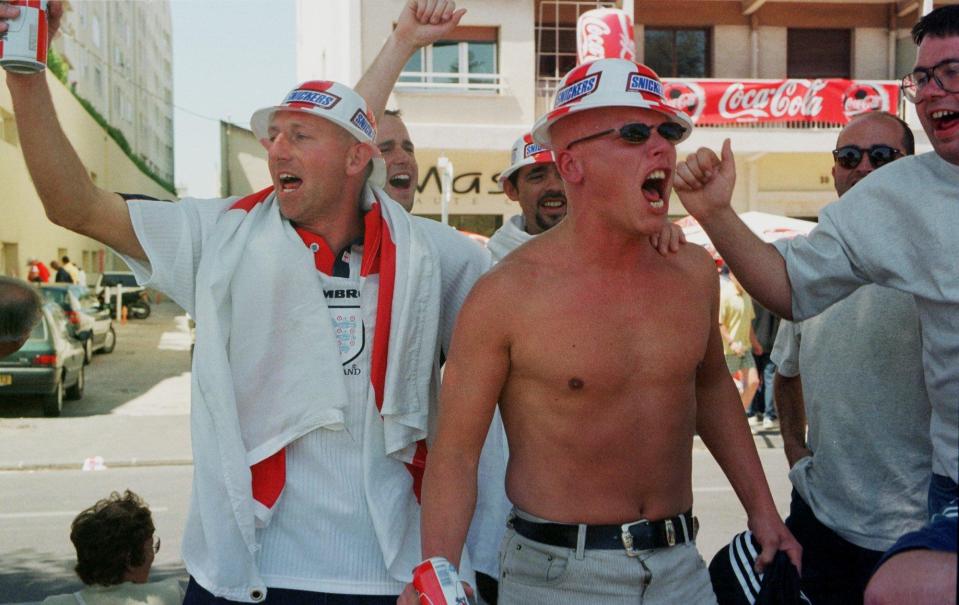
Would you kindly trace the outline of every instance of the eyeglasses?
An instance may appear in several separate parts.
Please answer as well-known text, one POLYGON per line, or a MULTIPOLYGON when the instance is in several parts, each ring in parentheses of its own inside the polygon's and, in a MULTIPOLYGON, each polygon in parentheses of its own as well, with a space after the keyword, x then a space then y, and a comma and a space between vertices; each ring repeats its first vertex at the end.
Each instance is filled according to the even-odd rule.
POLYGON ((642 123, 629 123, 618 129, 610 129, 571 141, 566 147, 567 150, 576 144, 599 138, 615 132, 619 137, 632 144, 643 144, 651 137, 653 130, 659 133, 663 138, 671 143, 676 143, 684 136, 686 129, 683 125, 673 122, 664 122, 655 127, 642 123))
POLYGON ((868 156, 869 161, 873 168, 878 168, 899 158, 903 153, 897 149, 886 145, 879 144, 871 146, 867 149, 853 145, 849 145, 841 147, 832 151, 833 156, 837 164, 842 167, 849 170, 854 169, 859 166, 864 156, 868 156))
POLYGON ((947 59, 929 68, 918 68, 903 78, 900 87, 907 100, 914 103, 922 90, 929 84, 930 80, 934 80, 943 91, 953 93, 959 92, 959 59, 947 59))
POLYGON ((152 545, 153 551, 155 554, 159 552, 161 545, 161 540, 159 536, 157 536, 153 539, 153 543, 152 545))

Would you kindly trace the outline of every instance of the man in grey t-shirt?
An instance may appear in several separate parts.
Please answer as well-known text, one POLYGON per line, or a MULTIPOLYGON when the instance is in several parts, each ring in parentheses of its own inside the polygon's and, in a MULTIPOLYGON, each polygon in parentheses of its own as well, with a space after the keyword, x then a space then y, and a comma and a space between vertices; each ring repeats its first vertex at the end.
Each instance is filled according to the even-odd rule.
MULTIPOLYGON (((930 406, 923 379, 918 314, 911 295, 876 285, 867 285, 814 318, 798 323, 783 321, 770 359, 778 368, 775 384, 785 451, 794 488, 787 525, 803 546, 802 590, 817 604, 862 604, 864 589, 878 560, 899 536, 922 526, 926 518, 926 495, 931 467, 931 448, 928 430, 930 406)), ((889 113, 869 113, 853 119, 838 135, 833 173, 836 190, 840 197, 879 166, 914 152, 914 137, 906 124, 889 113)))

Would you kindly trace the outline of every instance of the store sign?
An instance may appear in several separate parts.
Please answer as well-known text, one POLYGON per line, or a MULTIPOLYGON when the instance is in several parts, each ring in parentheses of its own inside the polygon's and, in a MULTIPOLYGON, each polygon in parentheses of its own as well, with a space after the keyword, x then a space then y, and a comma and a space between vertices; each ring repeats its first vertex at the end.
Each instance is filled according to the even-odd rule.
MULTIPOLYGON (((485 174, 479 171, 467 171, 454 176, 452 184, 452 193, 462 195, 466 194, 477 195, 481 194, 498 195, 503 195, 499 182, 499 172, 485 174)), ((425 171, 416 187, 418 193, 440 193, 442 189, 440 175, 437 168, 434 164, 425 171)))
POLYGON ((857 114, 873 111, 897 113, 899 104, 899 83, 839 79, 813 80, 798 79, 776 80, 688 80, 666 79, 664 83, 664 95, 668 104, 684 111, 700 126, 759 123, 813 123, 844 124, 857 114))

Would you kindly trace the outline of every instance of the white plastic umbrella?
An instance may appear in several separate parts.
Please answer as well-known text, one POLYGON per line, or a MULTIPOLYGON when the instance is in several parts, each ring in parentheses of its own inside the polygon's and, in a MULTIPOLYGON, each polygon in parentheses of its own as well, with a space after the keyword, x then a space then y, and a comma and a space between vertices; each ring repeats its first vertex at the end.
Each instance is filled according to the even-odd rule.
MULTIPOLYGON (((755 211, 749 211, 739 215, 745 224, 758 236, 766 242, 772 242, 781 239, 790 239, 799 235, 806 235, 815 227, 817 223, 810 221, 755 211)), ((688 242, 704 246, 715 258, 720 257, 701 225, 691 215, 675 221, 683 230, 688 242)))

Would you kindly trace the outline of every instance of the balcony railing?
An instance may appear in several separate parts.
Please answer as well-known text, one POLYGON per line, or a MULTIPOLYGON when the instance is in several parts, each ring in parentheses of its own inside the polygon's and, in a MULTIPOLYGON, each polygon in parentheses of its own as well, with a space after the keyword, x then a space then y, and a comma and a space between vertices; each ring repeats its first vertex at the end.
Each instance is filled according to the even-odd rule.
POLYGON ((506 90, 505 82, 500 74, 449 72, 402 72, 395 88, 402 91, 423 91, 484 92, 496 94, 503 94, 506 90))

